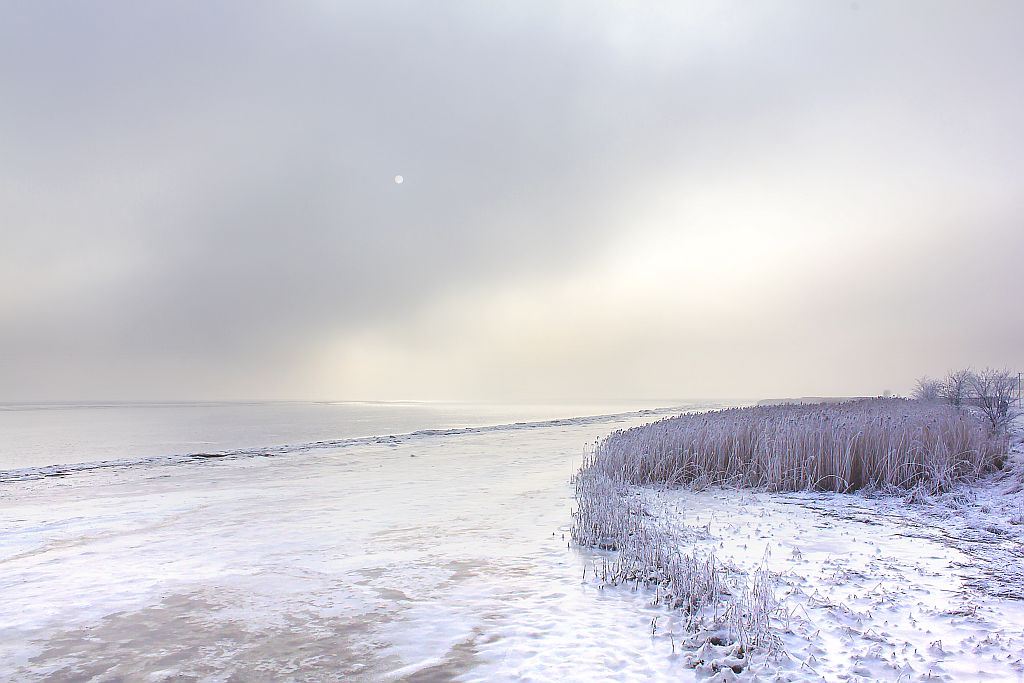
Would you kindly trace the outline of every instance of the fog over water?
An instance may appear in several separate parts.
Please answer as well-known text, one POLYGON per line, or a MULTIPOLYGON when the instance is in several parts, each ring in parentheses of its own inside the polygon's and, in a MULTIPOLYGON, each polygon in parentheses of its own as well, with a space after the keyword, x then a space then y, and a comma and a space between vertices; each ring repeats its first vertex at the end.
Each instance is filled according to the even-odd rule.
POLYGON ((436 2, 164 3, 7 3, 0 15, 0 401, 235 398, 524 400, 866 394, 909 390, 915 376, 967 365, 1020 366, 1019 274, 1024 248, 1024 138, 1021 125, 1024 6, 1013 2, 844 2, 513 3, 436 2))

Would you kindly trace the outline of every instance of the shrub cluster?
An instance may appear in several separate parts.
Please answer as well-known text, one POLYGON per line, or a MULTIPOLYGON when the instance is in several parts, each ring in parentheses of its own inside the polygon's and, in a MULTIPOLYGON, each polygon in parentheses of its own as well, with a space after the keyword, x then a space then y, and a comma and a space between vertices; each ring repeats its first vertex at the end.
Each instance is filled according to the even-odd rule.
POLYGON ((1021 413, 1020 399, 1021 395, 1020 374, 1003 369, 986 368, 980 371, 966 369, 950 372, 942 381, 925 376, 918 379, 912 395, 915 399, 926 402, 940 401, 954 407, 975 410, 987 420, 992 430, 1005 432, 1021 413))

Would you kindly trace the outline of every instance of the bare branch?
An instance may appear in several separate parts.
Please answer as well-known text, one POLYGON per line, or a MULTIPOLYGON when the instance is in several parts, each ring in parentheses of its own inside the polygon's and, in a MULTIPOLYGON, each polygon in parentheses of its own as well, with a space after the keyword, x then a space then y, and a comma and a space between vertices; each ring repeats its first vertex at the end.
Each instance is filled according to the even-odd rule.
POLYGON ((923 376, 917 380, 913 393, 913 398, 923 401, 934 402, 940 399, 943 388, 943 383, 938 380, 932 379, 926 376, 923 376))
POLYGON ((1005 431, 1013 420, 1020 414, 1020 409, 1015 405, 1018 376, 1010 371, 987 368, 972 375, 970 381, 971 396, 970 401, 985 417, 994 431, 1005 431))
POLYGON ((945 402, 954 407, 959 407, 963 406, 969 395, 973 373, 969 368, 948 373, 942 384, 940 391, 940 398, 945 402))

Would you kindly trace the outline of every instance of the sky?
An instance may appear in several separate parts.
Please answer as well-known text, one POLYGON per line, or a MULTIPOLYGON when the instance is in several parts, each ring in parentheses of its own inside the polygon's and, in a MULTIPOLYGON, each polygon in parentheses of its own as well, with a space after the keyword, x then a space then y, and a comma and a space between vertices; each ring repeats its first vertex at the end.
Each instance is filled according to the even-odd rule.
POLYGON ((0 2, 0 401, 214 399, 387 399, 521 401, 854 395, 909 391, 916 377, 964 366, 1024 368, 1021 269, 1024 259, 1024 4, 1010 1, 562 2, 257 2, 40 2, 0 2))

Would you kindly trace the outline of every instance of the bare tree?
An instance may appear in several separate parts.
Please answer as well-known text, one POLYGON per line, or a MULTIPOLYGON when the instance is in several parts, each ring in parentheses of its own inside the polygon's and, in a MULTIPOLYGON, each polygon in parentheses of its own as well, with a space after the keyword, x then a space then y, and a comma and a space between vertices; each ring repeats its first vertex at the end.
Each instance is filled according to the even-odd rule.
POLYGON ((1006 370, 998 370, 987 368, 980 372, 972 374, 969 381, 971 392, 971 401, 982 413, 988 420, 994 430, 1002 430, 1007 428, 1010 424, 1020 413, 1018 408, 1014 405, 1017 382, 1016 375, 1006 370))
POLYGON ((942 382, 930 378, 926 376, 923 376, 917 380, 913 393, 913 397, 918 400, 933 402, 939 400, 941 391, 943 387, 942 382))
POLYGON ((939 394, 941 399, 950 405, 958 408, 962 406, 968 397, 971 390, 971 381, 974 373, 969 369, 964 369, 948 373, 942 384, 939 394))

